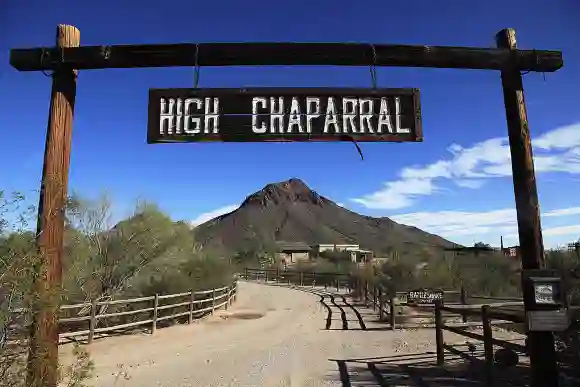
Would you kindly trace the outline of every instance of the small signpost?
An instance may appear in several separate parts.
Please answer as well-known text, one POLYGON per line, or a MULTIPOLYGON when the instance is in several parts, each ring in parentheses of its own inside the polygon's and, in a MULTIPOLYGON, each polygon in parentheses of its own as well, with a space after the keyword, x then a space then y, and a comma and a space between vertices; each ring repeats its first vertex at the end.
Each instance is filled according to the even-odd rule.
POLYGON ((444 292, 439 290, 420 289, 420 290, 409 291, 407 294, 407 305, 434 304, 436 300, 443 300, 444 292))
POLYGON ((332 88, 286 88, 194 89, 151 89, 149 95, 148 143, 218 141, 383 141, 389 142, 422 141, 419 89, 366 89, 332 88))

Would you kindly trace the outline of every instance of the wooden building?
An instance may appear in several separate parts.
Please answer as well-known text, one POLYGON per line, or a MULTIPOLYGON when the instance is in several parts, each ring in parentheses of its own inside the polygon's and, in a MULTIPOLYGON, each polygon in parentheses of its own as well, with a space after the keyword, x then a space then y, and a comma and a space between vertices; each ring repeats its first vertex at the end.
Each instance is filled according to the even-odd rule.
POLYGON ((301 261, 310 261, 311 246, 305 243, 301 242, 279 242, 278 247, 277 258, 281 261, 283 265, 291 265, 301 261))

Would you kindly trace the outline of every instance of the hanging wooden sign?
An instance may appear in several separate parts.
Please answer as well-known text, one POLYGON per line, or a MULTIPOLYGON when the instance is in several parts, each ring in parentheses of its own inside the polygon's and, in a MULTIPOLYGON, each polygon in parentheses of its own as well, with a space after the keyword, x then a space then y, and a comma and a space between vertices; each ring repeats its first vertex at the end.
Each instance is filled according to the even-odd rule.
POLYGON ((151 89, 149 93, 148 143, 219 141, 249 142, 278 141, 383 141, 389 142, 422 141, 420 98, 418 89, 362 89, 340 88, 252 88, 248 89, 151 89))

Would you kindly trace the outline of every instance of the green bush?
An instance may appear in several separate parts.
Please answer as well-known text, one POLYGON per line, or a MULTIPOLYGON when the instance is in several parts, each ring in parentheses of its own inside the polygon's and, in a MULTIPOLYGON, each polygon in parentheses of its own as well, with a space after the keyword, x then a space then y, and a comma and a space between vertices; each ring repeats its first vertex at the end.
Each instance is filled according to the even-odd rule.
MULTIPOLYGON (((111 224, 111 203, 106 194, 96 200, 89 200, 73 195, 67 203, 63 263, 63 285, 58 295, 63 303, 69 304, 135 297, 186 292, 190 290, 204 290, 231 284, 233 270, 229 261, 202 251, 195 241, 193 231, 185 222, 174 222, 154 205, 147 203, 138 203, 133 215, 115 225, 111 224)), ((36 210, 32 207, 24 207, 25 198, 17 193, 7 197, 0 191, 0 343, 0 386, 24 386, 26 366, 27 326, 31 320, 30 308, 37 300, 33 285, 40 259, 36 253, 35 234, 31 230, 36 210), (12 312, 17 308, 25 308, 17 313, 12 312)), ((61 379, 70 386, 80 387, 86 379, 90 378, 92 367, 89 356, 83 348, 74 348, 77 360, 73 366, 63 369, 61 379)), ((89 314, 89 308, 74 311, 76 316, 89 314)), ((128 306, 122 305, 110 306, 111 312, 128 306)), ((67 310, 60 315, 70 318, 72 311, 67 310)))

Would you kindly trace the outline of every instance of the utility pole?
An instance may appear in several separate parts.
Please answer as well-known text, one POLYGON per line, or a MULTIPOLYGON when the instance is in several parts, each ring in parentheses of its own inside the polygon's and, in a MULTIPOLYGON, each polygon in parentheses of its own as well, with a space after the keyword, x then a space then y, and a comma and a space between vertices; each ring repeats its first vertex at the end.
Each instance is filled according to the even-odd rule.
MULTIPOLYGON (((58 324, 62 279, 62 257, 64 230, 64 211, 68 194, 68 176, 70 160, 73 115, 76 93, 77 72, 70 67, 62 66, 52 73, 52 88, 39 204, 37 230, 37 247, 40 260, 34 281, 36 294, 33 304, 33 315, 28 362, 27 386, 36 387, 56 387, 58 382, 58 343, 59 339, 58 324)), ((58 48, 71 47, 78 47, 80 43, 80 31, 73 26, 58 25, 56 36, 56 44, 58 48)))
MULTIPOLYGON (((543 268, 545 260, 538 198, 529 128, 523 90, 522 77, 520 70, 515 68, 508 68, 501 71, 502 82, 507 121, 516 207, 522 266, 523 271, 543 268)), ((559 374, 554 344, 553 333, 544 331, 528 331, 527 335, 530 346, 531 376, 531 387, 557 387, 559 374)), ((497 47, 514 51, 518 48, 514 29, 504 29, 496 35, 497 47)), ((522 286, 524 293, 524 306, 526 313, 534 303, 534 295, 524 283, 522 275, 522 286)))

